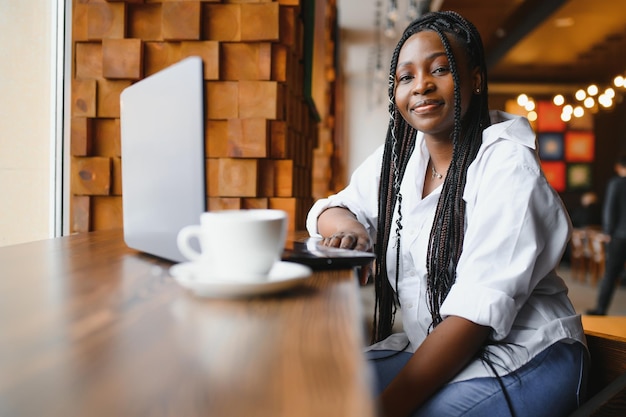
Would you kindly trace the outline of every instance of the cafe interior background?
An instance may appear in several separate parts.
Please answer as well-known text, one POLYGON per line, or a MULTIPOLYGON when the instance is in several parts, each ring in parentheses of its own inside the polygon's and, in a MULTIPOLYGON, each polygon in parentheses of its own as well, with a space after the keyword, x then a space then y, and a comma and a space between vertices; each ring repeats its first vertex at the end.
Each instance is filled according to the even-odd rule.
POLYGON ((569 208, 575 206, 583 191, 593 190, 602 198, 607 180, 612 176, 615 156, 626 151, 626 86, 626 2, 610 0, 472 0, 349 0, 211 1, 183 2, 78 0, 68 1, 31 0, 19 2, 0 1, 0 48, 5 58, 0 63, 0 188, 0 246, 86 231, 121 227, 121 205, 118 95, 121 89, 188 54, 201 54, 206 62, 207 99, 221 102, 207 114, 207 207, 212 208, 278 207, 287 209, 293 217, 291 228, 303 228, 302 219, 312 201, 344 186, 352 170, 382 142, 387 125, 386 81, 390 53, 409 17, 430 10, 456 10, 476 24, 485 44, 489 69, 490 107, 528 116, 535 128, 544 171, 569 208), (192 24, 165 24, 163 16, 177 15, 178 21, 192 24), (263 137, 262 146, 250 144, 246 134, 263 137), (257 96, 266 98, 263 106, 254 100, 257 96), (245 88, 262 93, 250 97, 245 88), (256 103, 265 113, 250 110, 256 103), (223 104, 234 93, 238 100, 223 104))

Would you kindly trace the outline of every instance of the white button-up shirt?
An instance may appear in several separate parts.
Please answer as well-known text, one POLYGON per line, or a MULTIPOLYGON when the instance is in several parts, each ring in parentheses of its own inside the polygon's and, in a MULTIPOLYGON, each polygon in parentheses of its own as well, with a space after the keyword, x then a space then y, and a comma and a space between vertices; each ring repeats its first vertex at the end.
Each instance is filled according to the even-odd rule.
MULTIPOLYGON (((458 263, 456 280, 440 309, 441 317, 455 315, 492 328, 491 340, 499 344, 487 347, 508 371, 517 369, 556 341, 585 341, 580 316, 576 314, 567 296, 567 287, 555 271, 566 245, 571 228, 568 216, 560 198, 550 186, 541 171, 535 148, 535 135, 526 119, 492 111, 492 125, 483 132, 483 144, 469 168, 463 197, 466 203, 465 235, 462 254, 458 263)), ((415 150, 409 160, 401 186, 403 225, 401 233, 401 251, 397 292, 400 303, 404 333, 393 335, 371 348, 378 349, 402 349, 410 342, 407 350, 414 352, 426 337, 432 320, 426 301, 426 255, 430 233, 441 188, 422 198, 422 192, 429 156, 422 133, 418 133, 415 150)), ((318 236, 317 216, 328 207, 340 206, 348 208, 375 238, 378 214, 378 189, 383 150, 382 145, 355 171, 347 188, 329 198, 317 201, 309 212, 307 228, 311 235, 318 236)), ((458 375, 455 380, 490 375, 491 371, 477 359, 458 375)), ((391 284, 395 288, 396 257, 392 235, 387 253, 388 276, 391 284)))

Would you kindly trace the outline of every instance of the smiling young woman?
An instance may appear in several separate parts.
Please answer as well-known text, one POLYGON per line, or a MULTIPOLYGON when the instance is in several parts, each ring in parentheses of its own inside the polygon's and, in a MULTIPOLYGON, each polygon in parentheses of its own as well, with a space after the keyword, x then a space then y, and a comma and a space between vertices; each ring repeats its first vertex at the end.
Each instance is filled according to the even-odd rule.
POLYGON ((564 282, 554 273, 570 235, 570 222, 559 196, 548 184, 538 162, 534 134, 527 119, 488 110, 487 75, 482 42, 475 26, 454 12, 438 12, 421 16, 407 27, 393 53, 390 66, 389 103, 390 120, 385 143, 355 171, 348 186, 339 193, 316 202, 309 212, 307 224, 310 234, 322 236, 330 246, 374 248, 376 300, 372 344, 367 350, 373 367, 383 416, 482 416, 486 415, 557 416, 570 414, 584 399, 586 352, 581 320, 571 305, 564 282), (403 333, 391 334, 397 308, 402 313, 403 333))

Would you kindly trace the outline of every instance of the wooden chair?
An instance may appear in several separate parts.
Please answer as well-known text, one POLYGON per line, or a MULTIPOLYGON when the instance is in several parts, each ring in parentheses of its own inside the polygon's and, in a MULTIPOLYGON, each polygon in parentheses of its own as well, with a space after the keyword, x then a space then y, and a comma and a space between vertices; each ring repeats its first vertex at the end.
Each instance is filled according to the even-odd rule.
POLYGON ((591 255, 588 266, 590 274, 590 280, 592 285, 597 285, 598 281, 603 277, 605 269, 606 253, 606 243, 610 240, 609 236, 599 231, 587 231, 591 251, 591 255))
POLYGON ((583 316, 583 325, 591 358, 587 390, 587 401, 569 417, 595 416, 600 417, 622 417, 626 415, 626 317, 612 316, 583 316))
POLYGON ((573 279, 578 281, 585 282, 587 275, 591 256, 591 252, 587 236, 587 229, 575 228, 572 232, 570 243, 571 249, 571 256, 570 260, 571 266, 571 274, 573 279))

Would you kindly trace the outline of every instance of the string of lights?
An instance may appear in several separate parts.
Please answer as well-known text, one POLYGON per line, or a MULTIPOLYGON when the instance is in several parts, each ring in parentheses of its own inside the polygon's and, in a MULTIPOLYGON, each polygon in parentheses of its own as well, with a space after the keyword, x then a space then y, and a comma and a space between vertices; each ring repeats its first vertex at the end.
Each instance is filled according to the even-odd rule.
MULTIPOLYGON (((600 110, 611 110, 615 105, 615 103, 622 99, 622 92, 626 90, 626 78, 622 75, 617 75, 613 81, 613 85, 605 87, 602 91, 599 86, 595 84, 591 84, 585 88, 580 88, 570 97, 560 93, 553 96, 552 102, 561 108, 561 120, 567 122, 574 118, 580 118, 584 116, 586 112, 596 113, 600 110)), ((536 105, 535 100, 527 94, 523 93, 517 96, 517 104, 526 110, 528 119, 532 121, 537 120, 536 105)))

